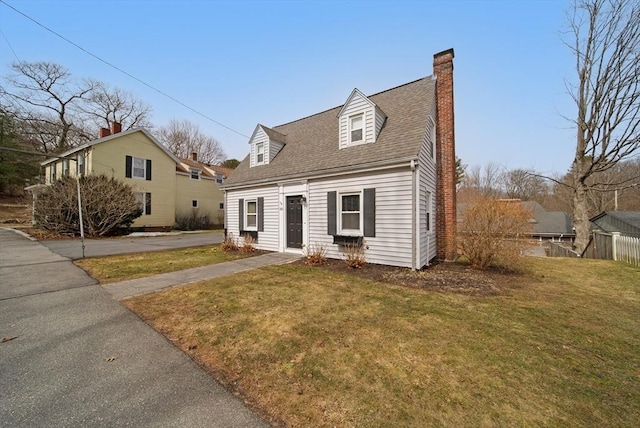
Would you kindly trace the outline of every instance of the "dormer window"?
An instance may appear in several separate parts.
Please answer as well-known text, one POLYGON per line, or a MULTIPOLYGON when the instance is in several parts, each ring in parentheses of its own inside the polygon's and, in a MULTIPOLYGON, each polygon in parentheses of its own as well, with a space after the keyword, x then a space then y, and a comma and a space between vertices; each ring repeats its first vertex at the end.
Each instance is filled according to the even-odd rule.
POLYGON ((361 142, 363 139, 363 114, 355 115, 349 118, 350 130, 350 143, 361 142))
POLYGON ((260 143, 256 144, 256 164, 263 164, 264 162, 264 143, 260 143))
POLYGON ((190 168, 190 176, 192 180, 200 180, 201 174, 201 170, 194 168, 190 168))

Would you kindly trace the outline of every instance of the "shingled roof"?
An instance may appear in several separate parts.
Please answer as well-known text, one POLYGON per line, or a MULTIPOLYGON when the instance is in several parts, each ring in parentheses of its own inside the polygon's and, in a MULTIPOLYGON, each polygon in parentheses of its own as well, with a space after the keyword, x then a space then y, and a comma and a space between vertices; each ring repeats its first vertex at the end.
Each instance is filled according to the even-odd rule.
POLYGON ((272 130, 284 136, 285 146, 270 163, 250 168, 249 155, 244 159, 224 185, 231 188, 236 185, 255 184, 286 178, 295 178, 348 169, 356 170, 361 167, 412 159, 418 156, 426 128, 427 119, 433 107, 435 80, 429 76, 367 97, 387 114, 387 119, 374 144, 365 144, 339 149, 338 114, 343 105, 293 122, 273 127, 272 130))

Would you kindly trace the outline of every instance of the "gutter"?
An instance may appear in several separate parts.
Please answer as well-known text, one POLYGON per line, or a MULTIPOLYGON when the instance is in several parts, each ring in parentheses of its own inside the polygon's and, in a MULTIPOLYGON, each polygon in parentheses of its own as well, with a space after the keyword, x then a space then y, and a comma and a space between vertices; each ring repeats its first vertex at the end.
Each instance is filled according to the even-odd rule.
POLYGON ((305 172, 288 175, 267 178, 234 185, 234 184, 223 186, 223 190, 233 190, 272 184, 288 181, 298 181, 301 179, 309 180, 323 178, 327 178, 341 175, 361 173, 378 171, 392 169, 402 167, 408 167, 419 164, 416 156, 411 156, 389 161, 384 161, 374 162, 357 166, 350 165, 348 166, 330 169, 315 173, 305 173, 305 172))

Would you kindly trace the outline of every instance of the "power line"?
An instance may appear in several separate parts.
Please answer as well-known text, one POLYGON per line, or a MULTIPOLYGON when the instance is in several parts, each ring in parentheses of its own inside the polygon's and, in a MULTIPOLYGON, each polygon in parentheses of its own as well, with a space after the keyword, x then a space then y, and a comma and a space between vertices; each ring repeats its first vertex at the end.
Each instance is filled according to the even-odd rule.
POLYGON ((196 110, 165 92, 151 85, 104 59, 86 49, 60 34, 12 6, 3 0, 0 0, 3 4, 47 31, 53 34, 87 54, 110 67, 122 73, 149 88, 182 106, 204 118, 212 122, 245 138, 250 138, 250 137, 196 110))

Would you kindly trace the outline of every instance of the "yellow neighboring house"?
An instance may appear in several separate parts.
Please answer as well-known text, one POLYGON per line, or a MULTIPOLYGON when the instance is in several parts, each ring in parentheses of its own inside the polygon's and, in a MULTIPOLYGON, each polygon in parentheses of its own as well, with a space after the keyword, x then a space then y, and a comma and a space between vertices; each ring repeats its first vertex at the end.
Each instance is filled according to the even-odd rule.
POLYGON ((121 124, 113 123, 111 129, 101 128, 100 138, 60 154, 67 159, 50 158, 40 164, 44 167, 45 183, 50 184, 60 177, 90 174, 101 174, 121 180, 131 186, 140 202, 143 213, 141 217, 135 220, 132 227, 150 230, 162 230, 171 229, 176 223, 176 215, 180 215, 198 210, 200 216, 211 211, 210 220, 212 224, 219 224, 219 210, 224 198, 217 182, 218 177, 205 167, 191 166, 171 153, 145 129, 137 128, 121 132, 121 124))

